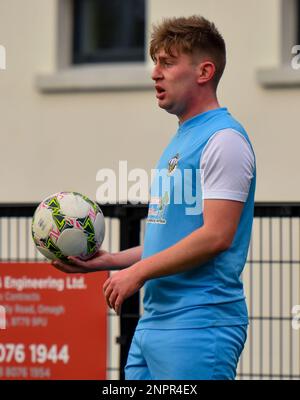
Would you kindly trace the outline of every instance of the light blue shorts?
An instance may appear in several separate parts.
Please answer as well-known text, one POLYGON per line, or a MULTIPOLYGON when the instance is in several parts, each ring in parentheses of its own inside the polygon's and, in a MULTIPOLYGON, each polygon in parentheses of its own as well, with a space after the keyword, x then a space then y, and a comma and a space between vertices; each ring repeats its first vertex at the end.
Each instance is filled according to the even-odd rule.
POLYGON ((131 345, 125 370, 125 380, 131 380, 217 380, 234 379, 236 375, 236 370, 239 358, 244 346, 247 335, 247 325, 236 326, 216 327, 193 329, 167 330, 149 329, 137 330, 134 335, 131 345))

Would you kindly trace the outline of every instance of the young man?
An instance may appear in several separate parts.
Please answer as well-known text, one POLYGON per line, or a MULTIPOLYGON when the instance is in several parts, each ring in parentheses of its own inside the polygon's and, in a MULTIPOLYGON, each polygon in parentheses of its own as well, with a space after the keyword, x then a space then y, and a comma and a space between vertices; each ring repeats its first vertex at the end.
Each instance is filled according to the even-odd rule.
POLYGON ((187 18, 177 18, 167 19, 154 28, 150 49, 151 56, 154 61, 153 77, 158 105, 179 119, 178 130, 163 153, 157 167, 157 175, 152 186, 144 245, 115 254, 102 251, 91 260, 84 262, 72 257, 74 265, 70 266, 55 261, 56 267, 66 272, 85 272, 104 269, 108 266, 129 265, 105 281, 103 289, 107 304, 118 313, 124 300, 144 286, 144 313, 139 321, 132 342, 125 371, 127 379, 234 379, 238 360, 245 343, 248 320, 243 285, 240 279, 247 255, 253 218, 255 183, 255 158, 249 139, 244 129, 229 113, 227 109, 219 106, 216 94, 217 86, 225 68, 226 56, 224 40, 214 25, 202 17, 194 16, 187 18), (168 178, 169 187, 164 186, 168 178))

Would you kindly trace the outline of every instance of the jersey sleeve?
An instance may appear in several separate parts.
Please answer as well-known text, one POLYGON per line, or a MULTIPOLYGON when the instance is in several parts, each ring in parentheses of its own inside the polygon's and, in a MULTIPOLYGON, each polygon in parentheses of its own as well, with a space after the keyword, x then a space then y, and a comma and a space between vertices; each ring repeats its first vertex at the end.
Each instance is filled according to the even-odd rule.
POLYGON ((255 157, 252 149, 250 145, 243 135, 238 132, 231 129, 225 129, 215 133, 209 140, 204 149, 200 161, 200 168, 203 178, 203 199, 222 199, 233 200, 242 202, 246 202, 248 195, 251 182, 254 175, 255 163, 255 157))

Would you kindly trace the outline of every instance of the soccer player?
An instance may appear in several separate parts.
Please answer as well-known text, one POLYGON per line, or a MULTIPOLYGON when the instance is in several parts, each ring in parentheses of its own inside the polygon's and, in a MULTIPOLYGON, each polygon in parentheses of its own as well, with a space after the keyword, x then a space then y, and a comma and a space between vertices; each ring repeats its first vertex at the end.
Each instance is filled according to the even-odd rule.
POLYGON ((253 219, 256 168, 254 154, 248 135, 240 123, 236 121, 225 107, 220 107, 216 92, 226 64, 226 52, 223 38, 213 23, 200 16, 193 16, 186 18, 169 18, 154 27, 150 48, 150 53, 154 63, 152 75, 159 107, 178 118, 178 129, 160 158, 152 187, 143 249, 138 247, 114 254, 101 251, 91 260, 85 262, 71 257, 74 265, 68 266, 58 261, 54 263, 58 269, 68 272, 85 272, 104 269, 108 266, 129 266, 109 277, 103 288, 107 304, 118 313, 124 300, 144 286, 144 312, 139 321, 132 341, 125 371, 126 379, 234 379, 239 358, 246 341, 248 318, 243 286, 240 276, 246 261, 253 219))

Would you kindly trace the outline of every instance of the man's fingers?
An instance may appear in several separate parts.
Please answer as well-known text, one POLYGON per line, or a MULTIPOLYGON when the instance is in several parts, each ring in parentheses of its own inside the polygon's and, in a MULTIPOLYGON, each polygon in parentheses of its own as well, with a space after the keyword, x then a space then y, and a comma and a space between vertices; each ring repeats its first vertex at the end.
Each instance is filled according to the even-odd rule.
POLYGON ((112 292, 109 297, 109 303, 111 306, 111 308, 115 309, 115 302, 118 296, 118 293, 116 291, 112 291, 112 292))
POLYGON ((53 261, 52 264, 55 267, 59 270, 66 273, 82 273, 85 271, 83 271, 77 267, 72 266, 59 261, 53 261))
POLYGON ((110 296, 112 292, 112 289, 109 289, 105 292, 104 297, 105 295, 106 302, 109 308, 112 308, 112 306, 109 299, 110 299, 110 296))
POLYGON ((83 261, 76 257, 69 256, 68 259, 74 264, 81 267, 85 268, 89 267, 85 261, 83 261))
POLYGON ((104 282, 103 287, 103 291, 105 294, 105 292, 111 281, 111 278, 110 277, 104 282))
POLYGON ((105 271, 108 269, 107 266, 102 266, 101 264, 101 260, 97 260, 97 263, 94 259, 86 260, 81 260, 81 259, 77 257, 69 256, 68 258, 72 264, 85 269, 85 270, 92 271, 101 271, 101 270, 105 271))
POLYGON ((115 308, 114 308, 116 313, 118 314, 116 315, 120 315, 121 311, 122 301, 120 296, 118 296, 115 302, 115 308))
POLYGON ((51 264, 58 270, 65 273, 67 272, 62 268, 57 265, 56 265, 52 262, 51 264))
POLYGON ((110 286, 108 286, 104 291, 104 296, 106 300, 107 304, 111 309, 112 307, 112 306, 109 299, 110 299, 110 297, 113 291, 113 288, 110 286))

